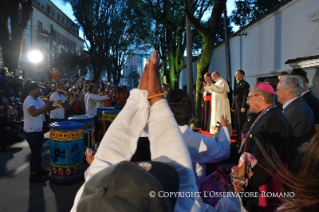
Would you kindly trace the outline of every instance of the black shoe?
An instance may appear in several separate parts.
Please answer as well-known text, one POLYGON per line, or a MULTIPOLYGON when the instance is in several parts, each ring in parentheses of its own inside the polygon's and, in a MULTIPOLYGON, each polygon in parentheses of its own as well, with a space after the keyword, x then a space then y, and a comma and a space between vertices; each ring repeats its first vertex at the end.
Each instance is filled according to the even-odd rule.
POLYGON ((41 168, 40 173, 44 175, 48 175, 50 172, 51 171, 41 168))
POLYGON ((36 182, 44 182, 48 180, 48 177, 44 175, 35 173, 36 174, 30 174, 30 176, 29 181, 36 182))

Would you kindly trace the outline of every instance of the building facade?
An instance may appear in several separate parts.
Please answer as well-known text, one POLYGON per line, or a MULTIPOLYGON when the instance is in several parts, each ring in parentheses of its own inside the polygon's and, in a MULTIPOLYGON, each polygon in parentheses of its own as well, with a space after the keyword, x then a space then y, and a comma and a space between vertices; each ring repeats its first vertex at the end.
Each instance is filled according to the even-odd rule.
MULTIPOLYGON (((319 4, 319 0, 285 0, 280 7, 242 29, 235 34, 239 36, 230 37, 231 66, 233 77, 236 71, 240 69, 244 70, 246 74, 245 79, 249 82, 251 86, 266 78, 276 78, 279 72, 284 71, 290 72, 295 68, 301 68, 307 72, 307 76, 309 80, 309 87, 316 96, 319 97, 319 4)), ((225 46, 224 43, 214 48, 209 69, 210 73, 218 71, 225 80, 226 78, 226 61, 225 46)), ((188 81, 180 80, 180 87, 186 85, 188 81)), ((197 60, 193 62, 197 65, 197 60)), ((231 79, 233 85, 234 78, 231 79)), ((194 69, 195 74, 196 76, 196 69, 194 69)))
POLYGON ((24 78, 30 78, 36 81, 40 81, 44 80, 46 74, 45 71, 49 66, 51 61, 59 51, 66 50, 73 52, 82 52, 84 45, 84 40, 79 37, 79 27, 56 6, 49 0, 35 0, 33 3, 33 13, 28 25, 25 33, 19 67, 20 67, 20 72, 24 74, 24 78), (28 53, 32 50, 39 51, 43 56, 43 60, 37 64, 33 64, 28 57, 28 53))
POLYGON ((121 83, 122 84, 126 86, 133 87, 135 82, 136 84, 139 79, 139 77, 137 78, 132 78, 132 76, 130 74, 133 72, 135 72, 141 77, 143 73, 144 69, 145 62, 145 58, 140 54, 132 54, 128 59, 123 71, 123 79, 121 83))

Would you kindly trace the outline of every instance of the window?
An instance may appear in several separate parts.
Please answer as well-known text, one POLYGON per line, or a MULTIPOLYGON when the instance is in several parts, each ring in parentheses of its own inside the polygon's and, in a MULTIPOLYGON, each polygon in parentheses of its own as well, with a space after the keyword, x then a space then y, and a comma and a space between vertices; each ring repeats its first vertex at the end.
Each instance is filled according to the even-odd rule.
POLYGON ((42 32, 43 30, 43 23, 39 21, 38 22, 38 32, 42 32))
POLYGON ((65 25, 68 29, 68 22, 69 21, 65 20, 65 25))
POLYGON ((56 18, 59 22, 60 20, 60 14, 58 12, 56 18))
POLYGON ((61 22, 63 25, 64 21, 64 17, 61 17, 61 22))
POLYGON ((54 18, 55 16, 55 11, 56 10, 52 9, 51 14, 54 18))
POLYGON ((76 49, 76 45, 77 44, 73 43, 74 45, 73 50, 75 53, 76 49))
POLYGON ((60 35, 60 34, 56 32, 56 40, 57 44, 60 44, 60 38, 61 40, 60 35))
POLYGON ((47 5, 46 8, 46 12, 49 13, 50 13, 50 6, 47 5))
POLYGON ((38 40, 42 39, 42 35, 39 33, 43 33, 43 23, 39 21, 38 22, 38 40))

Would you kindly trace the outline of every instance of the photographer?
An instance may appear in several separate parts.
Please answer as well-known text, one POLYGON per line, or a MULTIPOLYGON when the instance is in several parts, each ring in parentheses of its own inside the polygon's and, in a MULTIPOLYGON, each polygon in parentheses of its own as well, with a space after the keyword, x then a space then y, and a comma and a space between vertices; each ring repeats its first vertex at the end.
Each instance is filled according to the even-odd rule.
POLYGON ((11 142, 20 142, 24 140, 24 138, 20 135, 16 132, 18 132, 18 127, 16 126, 20 123, 16 121, 16 118, 13 113, 13 109, 11 106, 7 106, 4 108, 4 112, 5 112, 0 118, 0 132, 1 144, 2 146, 0 150, 2 152, 6 152, 6 149, 11 140, 11 142))

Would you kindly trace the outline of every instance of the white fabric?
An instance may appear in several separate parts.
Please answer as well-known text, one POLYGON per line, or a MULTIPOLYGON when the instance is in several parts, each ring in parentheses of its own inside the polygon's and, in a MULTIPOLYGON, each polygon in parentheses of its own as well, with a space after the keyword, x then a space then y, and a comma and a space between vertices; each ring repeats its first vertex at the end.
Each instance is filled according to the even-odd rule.
POLYGON ((42 130, 44 115, 42 114, 38 115, 34 117, 29 113, 28 108, 34 105, 35 109, 39 109, 43 108, 46 104, 39 98, 36 99, 29 95, 24 101, 23 105, 24 119, 24 126, 23 128, 25 132, 41 132, 42 130))
MULTIPOLYGON (((50 114, 50 118, 53 119, 64 119, 65 114, 64 113, 64 107, 59 108, 58 106, 57 108, 51 111, 50 114)), ((63 94, 59 94, 56 92, 54 92, 50 97, 50 101, 53 101, 55 103, 61 104, 61 102, 65 102, 66 100, 65 96, 63 94)))
MULTIPOLYGON (((145 90, 133 89, 124 108, 118 115, 104 136, 86 177, 86 182, 94 175, 113 164, 130 160, 136 149, 138 138, 148 122, 148 129, 152 160, 166 163, 175 167, 179 174, 180 178, 180 183, 179 192, 197 192, 197 188, 187 147, 183 139, 181 132, 165 99, 157 101, 150 109, 150 104, 147 98, 149 93, 145 90)), ((200 197, 181 197, 177 199, 174 211, 217 211, 211 206, 203 203, 200 197)), ((225 205, 222 197, 218 205, 224 211, 235 211, 236 208, 241 208, 238 198, 230 204, 228 198, 225 205), (222 206, 230 207, 230 210, 222 206)), ((75 211, 84 189, 83 184, 76 195, 71 211, 75 211)))
POLYGON ((104 107, 104 101, 98 101, 98 106, 96 107, 101 108, 99 107, 104 107))
POLYGON ((210 129, 210 133, 212 134, 216 133, 216 130, 211 127, 216 127, 217 123, 217 121, 220 122, 220 119, 222 115, 227 115, 229 121, 228 123, 228 127, 230 135, 231 136, 232 135, 231 120, 231 113, 229 101, 227 94, 230 90, 228 84, 224 79, 220 77, 215 84, 211 84, 210 86, 207 85, 203 88, 207 91, 211 93, 211 118, 210 122, 211 124, 210 129))
POLYGON ((184 126, 179 126, 182 133, 184 139, 187 145, 191 158, 193 169, 194 174, 196 181, 197 187, 205 179, 206 175, 206 167, 207 163, 214 163, 228 158, 230 153, 230 138, 229 133, 227 127, 222 127, 219 133, 215 133, 213 139, 195 132, 186 125, 184 126))
POLYGON ((96 116, 97 114, 97 101, 101 101, 101 100, 103 101, 109 98, 107 97, 109 96, 101 96, 94 94, 90 93, 85 97, 87 98, 86 101, 86 115, 92 116, 96 116))
MULTIPOLYGON (((85 108, 86 108, 87 108, 87 104, 86 106, 87 103, 87 100, 89 92, 88 94, 87 92, 84 96, 84 100, 85 108)), ((85 110, 86 110, 86 109, 85 109, 85 110)))

